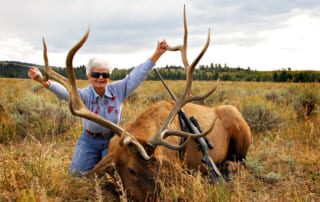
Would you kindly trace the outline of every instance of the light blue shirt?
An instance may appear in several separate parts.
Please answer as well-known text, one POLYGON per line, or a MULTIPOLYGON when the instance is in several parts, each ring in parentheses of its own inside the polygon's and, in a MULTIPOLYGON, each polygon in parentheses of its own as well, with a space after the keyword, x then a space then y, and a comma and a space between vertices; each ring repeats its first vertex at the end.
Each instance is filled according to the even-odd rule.
MULTIPOLYGON (((124 79, 110 83, 111 84, 106 85, 105 93, 103 97, 100 97, 95 91, 92 85, 90 85, 86 88, 80 89, 78 91, 84 103, 90 111, 100 115, 113 122, 117 124, 121 121, 121 110, 123 101, 128 97, 130 93, 140 85, 146 78, 148 73, 152 68, 154 64, 149 58, 145 63, 141 64, 133 69, 124 79)), ((52 81, 48 88, 52 92, 57 95, 60 99, 67 100, 69 99, 69 94, 65 87, 58 83, 54 81, 52 81)), ((89 120, 83 118, 84 129, 88 130, 94 133, 101 133, 111 132, 107 128, 89 120)))

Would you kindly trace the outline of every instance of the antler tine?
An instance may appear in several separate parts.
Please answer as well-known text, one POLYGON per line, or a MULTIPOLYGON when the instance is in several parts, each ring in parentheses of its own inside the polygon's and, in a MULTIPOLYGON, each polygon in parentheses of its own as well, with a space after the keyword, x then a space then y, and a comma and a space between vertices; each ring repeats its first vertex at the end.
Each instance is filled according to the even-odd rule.
POLYGON ((183 14, 184 16, 184 36, 183 45, 180 45, 173 47, 168 46, 167 50, 172 51, 180 51, 181 53, 182 60, 183 64, 186 69, 186 74, 188 69, 189 65, 187 57, 187 41, 188 33, 187 24, 186 13, 185 4, 184 7, 183 14))
POLYGON ((181 51, 182 61, 184 65, 186 73, 186 84, 184 92, 181 98, 177 102, 169 114, 167 118, 158 132, 154 136, 149 139, 149 144, 155 147, 158 145, 162 145, 170 149, 174 149, 176 150, 181 148, 185 145, 175 145, 170 143, 164 140, 169 136, 187 137, 187 140, 191 138, 198 138, 203 137, 213 130, 216 120, 215 119, 208 130, 202 133, 197 135, 181 131, 169 130, 168 127, 171 123, 176 115, 181 109, 186 104, 195 100, 199 100, 204 99, 213 93, 216 89, 217 85, 212 88, 209 92, 202 95, 196 96, 191 96, 191 90, 193 78, 192 76, 196 66, 201 59, 205 53, 210 43, 210 29, 208 30, 208 34, 206 42, 204 46, 199 54, 192 63, 190 66, 187 59, 187 38, 188 34, 187 27, 185 5, 184 8, 184 41, 183 45, 178 46, 174 47, 169 47, 168 50, 173 51, 181 51))
POLYGON ((77 52, 83 45, 86 41, 89 35, 90 31, 90 26, 84 35, 79 42, 72 47, 69 51, 66 60, 66 66, 68 77, 68 81, 70 85, 69 94, 70 94, 70 98, 69 107, 72 113, 75 114, 78 112, 81 112, 81 110, 86 109, 86 111, 88 111, 81 99, 77 89, 76 80, 73 65, 73 58, 74 56, 77 52))
POLYGON ((165 129, 160 135, 153 139, 153 140, 154 141, 149 143, 154 146, 157 145, 161 145, 173 150, 179 150, 184 147, 189 140, 190 139, 195 139, 199 138, 204 137, 210 133, 214 127, 217 117, 213 120, 213 121, 209 129, 199 134, 192 134, 187 132, 174 130, 165 129), (172 144, 165 140, 165 139, 170 136, 175 136, 188 138, 181 144, 179 145, 172 144))
MULTIPOLYGON (((66 60, 66 66, 68 74, 68 79, 70 83, 71 84, 75 84, 75 76, 73 68, 73 58, 76 53, 82 46, 86 41, 89 35, 90 31, 90 26, 82 38, 74 47, 69 50, 66 60)), ((74 85, 72 85, 72 87, 77 87, 74 85)))
POLYGON ((124 130, 116 124, 88 110, 82 101, 78 93, 77 89, 75 76, 72 63, 75 53, 80 49, 87 39, 90 31, 89 28, 82 38, 69 52, 66 61, 68 77, 68 80, 50 68, 48 64, 47 49, 46 43, 43 37, 44 57, 45 67, 45 71, 48 76, 49 77, 65 86, 67 90, 68 90, 70 94, 69 103, 70 110, 74 115, 82 117, 88 119, 108 128, 113 131, 118 135, 122 134, 124 130))
MULTIPOLYGON (((183 15, 184 13, 183 19, 184 17, 184 36, 183 45, 181 45, 173 47, 168 47, 168 50, 173 51, 180 51, 181 53, 182 61, 186 70, 185 69, 187 76, 187 83, 186 88, 183 95, 179 100, 173 109, 170 113, 164 124, 162 126, 159 132, 151 138, 150 138, 148 142, 151 146, 155 147, 157 145, 162 145, 166 147, 171 149, 178 150, 185 146, 186 142, 180 145, 174 145, 166 141, 164 141, 164 137, 166 133, 162 132, 165 131, 169 133, 167 134, 173 134, 170 130, 166 130, 166 129, 180 109, 187 103, 185 97, 190 94, 192 81, 192 76, 193 70, 197 63, 194 63, 194 64, 190 69, 189 64, 187 57, 187 41, 188 33, 186 15, 186 10, 184 5, 183 15)), ((140 153, 141 153, 143 157, 147 160, 151 157, 147 155, 144 149, 141 149, 140 153)), ((205 47, 205 50, 200 53, 200 58, 198 55, 199 60, 200 60, 206 49, 205 47)), ((134 144, 139 142, 132 140, 131 140, 127 142, 130 142, 134 144)), ((178 133, 177 136, 187 135, 178 133)), ((139 151, 139 149, 141 145, 139 144, 137 147, 139 151)), ((190 137, 190 133, 187 139, 188 141, 190 137)))
POLYGON ((192 63, 190 67, 189 71, 193 73, 194 70, 196 66, 201 59, 205 53, 210 43, 210 28, 208 31, 207 39, 205 44, 201 52, 200 53, 192 63))
POLYGON ((46 81, 51 77, 53 79, 57 81, 63 85, 68 89, 69 89, 69 86, 67 82, 67 79, 63 76, 59 74, 53 70, 49 66, 47 52, 47 48, 44 36, 42 40, 43 44, 43 48, 44 48, 43 54, 45 65, 45 76, 43 80, 46 81))
POLYGON ((70 95, 69 102, 69 107, 72 113, 75 115, 88 119, 108 128, 112 131, 113 131, 118 135, 120 136, 124 131, 120 126, 110 121, 105 118, 94 113, 87 109, 87 108, 82 101, 78 93, 77 87, 76 84, 76 80, 72 62, 73 62, 73 58, 76 53, 82 46, 86 41, 88 37, 90 32, 90 28, 89 27, 87 31, 82 38, 75 46, 71 48, 67 56, 66 60, 66 64, 68 76, 68 82, 70 86, 68 90, 69 90, 70 95))
POLYGON ((163 131, 172 121, 174 117, 183 106, 185 104, 184 99, 190 91, 191 90, 192 76, 189 76, 189 73, 192 73, 193 71, 190 72, 189 63, 188 64, 187 53, 187 43, 188 31, 187 26, 186 11, 185 4, 184 7, 183 11, 184 27, 184 36, 183 45, 178 46, 174 47, 170 47, 167 49, 171 51, 175 51, 179 50, 181 53, 182 60, 185 68, 186 70, 187 80, 187 84, 184 92, 182 96, 177 102, 177 103, 174 108, 169 115, 168 118, 163 125, 160 131, 163 131), (191 77, 191 82, 190 80, 191 77))
POLYGON ((209 129, 199 134, 191 134, 187 132, 174 130, 165 130, 162 135, 162 140, 161 140, 159 145, 162 145, 170 149, 175 150, 179 150, 183 148, 190 139, 195 139, 203 137, 207 135, 211 132, 215 124, 217 117, 216 117, 212 123, 209 129), (165 140, 165 139, 170 136, 176 136, 188 138, 181 144, 179 145, 172 144, 165 140))
MULTIPOLYGON (((170 143, 169 142, 164 140, 158 142, 160 143, 157 145, 161 145, 173 150, 179 150, 183 148, 187 143, 190 139, 191 137, 190 135, 185 137, 187 137, 187 138, 182 144, 178 145, 177 145, 170 143)), ((178 134, 177 136, 179 136, 178 134)))
POLYGON ((99 124, 108 128, 119 136, 123 134, 127 137, 126 144, 131 143, 137 147, 137 149, 146 160, 151 158, 144 149, 142 145, 136 140, 136 138, 129 133, 118 125, 110 121, 105 118, 94 113, 87 109, 80 96, 77 89, 75 75, 73 67, 73 58, 76 53, 83 45, 86 41, 88 37, 90 32, 90 27, 87 31, 82 38, 77 44, 72 47, 68 53, 66 60, 66 64, 68 79, 67 79, 50 68, 48 63, 47 48, 46 43, 43 37, 43 44, 44 50, 43 54, 44 58, 46 79, 48 81, 49 77, 65 86, 69 93, 70 94, 69 99, 69 107, 72 114, 95 122, 99 124))
POLYGON ((45 38, 43 37, 42 41, 43 43, 43 47, 44 51, 43 49, 43 54, 45 66, 45 74, 43 80, 44 81, 48 81, 49 79, 49 77, 47 73, 49 66, 47 52, 47 47, 45 42, 45 38))
POLYGON ((208 92, 201 95, 195 96, 191 96, 187 99, 186 103, 187 101, 187 103, 199 100, 203 100, 210 96, 217 88, 219 84, 219 80, 217 80, 216 85, 209 91, 208 92))
MULTIPOLYGON (((207 49, 210 43, 210 30, 209 28, 208 33, 207 40, 202 50, 195 60, 193 62, 190 67, 189 72, 190 73, 186 75, 191 77, 188 81, 187 79, 188 84, 186 84, 190 86, 191 89, 192 81, 192 75, 195 68, 198 63, 203 56, 207 49)), ((202 95, 194 96, 190 96, 184 101, 187 103, 198 100, 201 100, 205 99, 213 93, 216 89, 219 83, 219 79, 218 79, 216 84, 211 90, 206 93, 202 95)))
POLYGON ((182 60, 185 67, 188 67, 189 65, 189 63, 187 57, 187 43, 188 31, 187 26, 186 11, 185 4, 184 7, 183 13, 184 17, 184 40, 183 47, 181 51, 182 60))
POLYGON ((124 138, 122 142, 123 146, 131 143, 136 146, 141 156, 147 160, 151 158, 147 153, 143 147, 136 139, 136 138, 129 133, 118 125, 88 110, 83 103, 78 93, 75 80, 75 76, 72 63, 73 58, 76 53, 86 41, 88 37, 90 29, 88 29, 86 33, 82 38, 69 52, 66 61, 69 82, 71 86, 70 93, 70 108, 73 113, 78 116, 86 118, 106 127, 113 131, 118 135, 124 138))
POLYGON ((184 99, 186 95, 188 98, 191 91, 192 81, 193 80, 192 76, 196 66, 203 56, 207 49, 210 43, 210 29, 208 30, 208 34, 206 42, 202 50, 192 63, 190 67, 187 58, 187 37, 188 35, 186 18, 186 14, 185 5, 184 8, 184 42, 182 46, 170 47, 169 46, 168 50, 175 51, 180 50, 182 58, 183 63, 185 67, 187 84, 181 100, 182 104, 181 107, 187 103, 195 99, 204 99, 214 92, 216 88, 215 86, 209 93, 208 93, 203 96, 197 96, 196 98, 188 99, 184 99))
POLYGON ((215 118, 211 124, 211 126, 205 131, 198 134, 194 134, 190 135, 190 133, 178 130, 172 130, 166 129, 168 130, 164 131, 162 136, 165 138, 163 139, 165 139, 170 136, 176 136, 189 138, 189 137, 193 139, 195 139, 200 138, 205 136, 209 133, 210 133, 214 126, 217 119, 217 117, 215 117, 215 118))

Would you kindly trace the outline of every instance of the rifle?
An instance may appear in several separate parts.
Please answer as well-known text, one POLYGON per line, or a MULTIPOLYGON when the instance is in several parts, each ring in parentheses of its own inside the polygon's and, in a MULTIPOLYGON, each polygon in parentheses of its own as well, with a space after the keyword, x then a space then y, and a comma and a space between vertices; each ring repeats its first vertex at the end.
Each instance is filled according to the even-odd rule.
MULTIPOLYGON (((224 179, 222 175, 214 162, 210 156, 208 152, 208 150, 213 148, 212 146, 206 138, 202 137, 200 137, 195 140, 199 147, 201 151, 203 156, 202 159, 202 163, 206 165, 207 166, 210 177, 213 183, 217 183, 220 179, 224 183, 224 179)), ((193 117, 189 118, 185 112, 181 108, 179 112, 178 111, 179 119, 180 123, 183 129, 185 127, 188 131, 189 132, 195 134, 200 134, 201 132, 199 124, 197 128, 197 120, 193 117)), ((161 75, 158 69, 154 69, 154 70, 169 93, 172 98, 176 102, 178 101, 167 85, 161 75)))

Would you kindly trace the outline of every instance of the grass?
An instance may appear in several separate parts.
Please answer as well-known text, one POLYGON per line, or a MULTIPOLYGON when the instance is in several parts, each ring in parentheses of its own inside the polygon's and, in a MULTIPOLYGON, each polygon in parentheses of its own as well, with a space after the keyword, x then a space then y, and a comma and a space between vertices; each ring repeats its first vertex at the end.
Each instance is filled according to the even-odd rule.
MULTIPOLYGON (((281 116, 281 125, 264 131, 253 133, 253 142, 246 160, 246 168, 241 169, 231 182, 214 186, 209 183, 206 177, 202 177, 198 172, 188 172, 179 168, 174 168, 174 177, 161 179, 163 184, 160 201, 320 201, 320 119, 319 106, 307 117, 302 120, 298 118, 294 106, 295 99, 306 91, 311 92, 320 97, 320 83, 303 84, 281 83, 220 82, 217 92, 201 104, 213 107, 222 104, 232 104, 241 110, 253 103, 267 107, 281 116), (275 95, 271 99, 267 96, 271 91, 275 95)), ((0 79, 1 90, 0 97, 0 201, 118 201, 117 196, 108 188, 108 183, 102 179, 80 179, 68 177, 68 171, 74 147, 81 130, 81 123, 78 119, 74 119, 68 111, 67 103, 59 101, 53 95, 30 80, 6 79, 0 79), (61 124, 66 124, 61 128, 61 124)), ((144 111, 146 106, 158 100, 169 98, 160 82, 147 81, 142 84, 126 102, 123 117, 123 124, 134 119, 138 114, 144 111)), ((194 94, 207 92, 214 83, 210 82, 195 82, 193 89, 194 94)), ((177 95, 181 92, 183 81, 169 81, 169 86, 177 95)), ((79 85, 84 87, 88 84, 84 81, 80 81, 79 85)))

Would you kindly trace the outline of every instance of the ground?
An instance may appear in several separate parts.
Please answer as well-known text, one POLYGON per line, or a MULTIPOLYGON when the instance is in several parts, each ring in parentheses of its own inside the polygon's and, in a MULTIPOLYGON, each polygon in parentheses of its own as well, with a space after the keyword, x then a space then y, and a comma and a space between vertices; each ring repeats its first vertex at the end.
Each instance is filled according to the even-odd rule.
MULTIPOLYGON (((253 131, 253 141, 246 159, 246 166, 240 169, 231 181, 225 184, 213 185, 197 171, 191 172, 179 169, 175 173, 173 178, 163 180, 162 185, 167 184, 163 187, 159 201, 166 201, 305 201, 320 201, 320 115, 318 102, 312 113, 308 116, 304 116, 299 104, 302 95, 311 93, 320 100, 320 83, 303 84, 285 83, 220 82, 218 90, 202 104, 214 107, 223 104, 231 104, 237 107, 248 121, 253 131)), ((66 102, 62 102, 30 80, 6 79, 0 79, 1 90, 0 98, 0 201, 119 201, 117 194, 112 187, 112 183, 104 178, 81 179, 68 176, 68 171, 74 147, 81 130, 81 121, 70 114, 66 102)), ((125 104, 122 125, 133 119, 153 102, 170 98, 160 82, 146 81, 131 95, 125 104)), ((209 82, 194 82, 193 89, 193 94, 204 92, 215 83, 209 82)), ((172 81, 168 84, 178 96, 183 87, 183 81, 176 82, 172 81)), ((86 82, 80 81, 79 86, 85 86, 86 82)))

